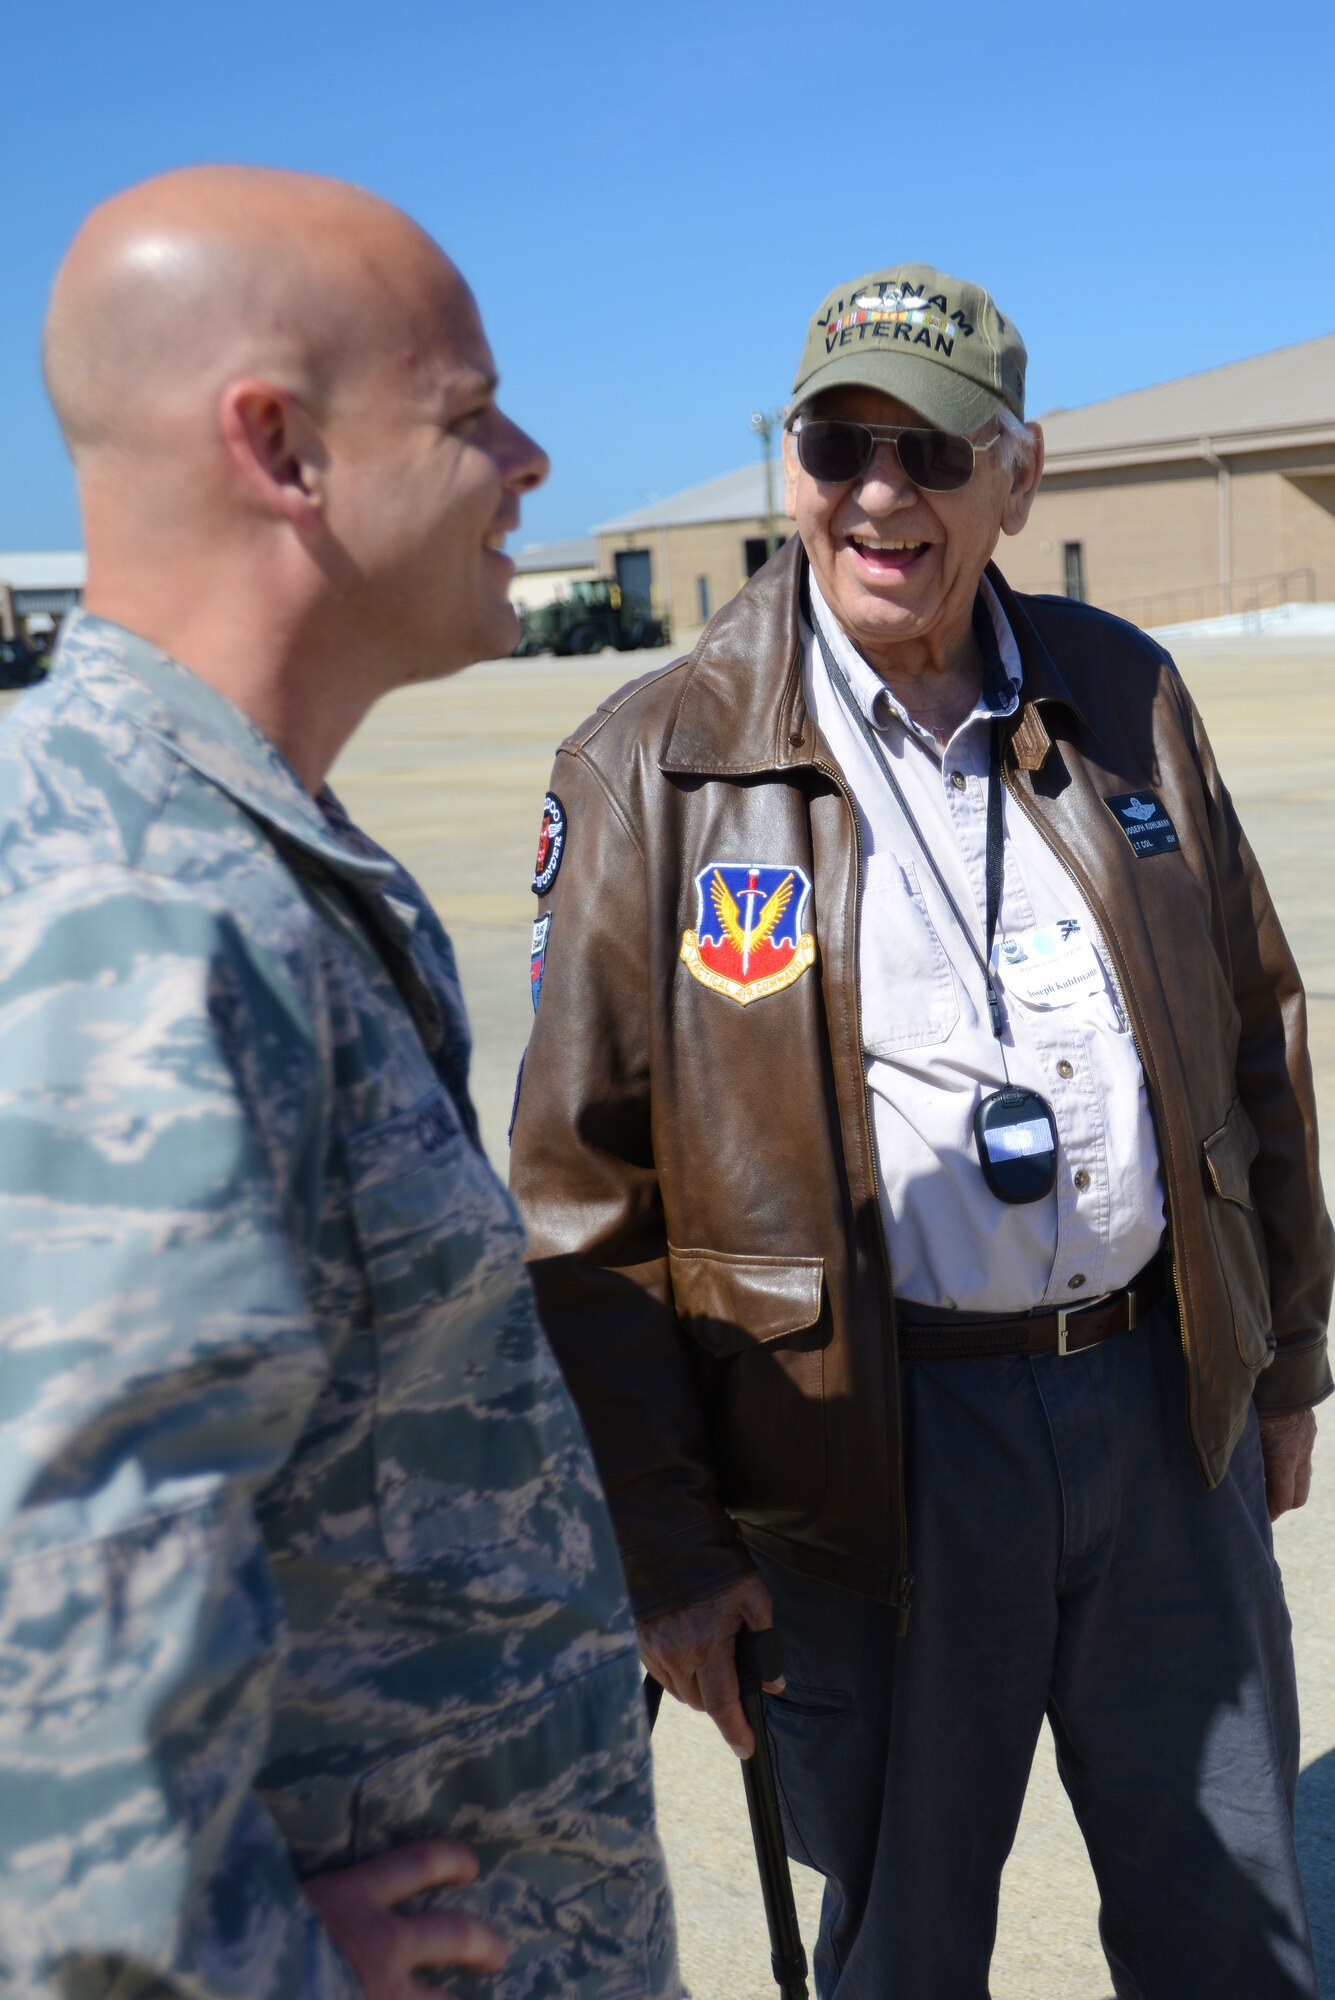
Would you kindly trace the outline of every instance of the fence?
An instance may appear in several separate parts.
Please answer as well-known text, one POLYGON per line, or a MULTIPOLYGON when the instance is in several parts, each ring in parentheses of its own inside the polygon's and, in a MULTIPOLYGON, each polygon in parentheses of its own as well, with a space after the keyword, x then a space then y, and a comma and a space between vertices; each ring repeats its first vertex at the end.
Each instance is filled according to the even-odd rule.
POLYGON ((1212 583, 1156 592, 1118 600, 1099 599, 1100 606, 1146 628, 1186 623, 1228 613, 1250 614, 1291 602, 1316 602, 1316 573, 1311 567, 1305 567, 1237 581, 1228 586, 1212 583))

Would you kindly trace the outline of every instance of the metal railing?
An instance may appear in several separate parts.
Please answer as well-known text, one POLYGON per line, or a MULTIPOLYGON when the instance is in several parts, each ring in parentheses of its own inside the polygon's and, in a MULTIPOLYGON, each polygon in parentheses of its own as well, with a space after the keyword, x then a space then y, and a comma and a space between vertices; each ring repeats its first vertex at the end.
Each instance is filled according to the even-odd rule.
POLYGON ((1316 573, 1311 567, 1300 568, 1237 581, 1225 587, 1215 583, 1187 586, 1114 600, 1097 598, 1102 607, 1143 627, 1175 625, 1221 615, 1226 611, 1247 616, 1291 602, 1316 602, 1316 573))

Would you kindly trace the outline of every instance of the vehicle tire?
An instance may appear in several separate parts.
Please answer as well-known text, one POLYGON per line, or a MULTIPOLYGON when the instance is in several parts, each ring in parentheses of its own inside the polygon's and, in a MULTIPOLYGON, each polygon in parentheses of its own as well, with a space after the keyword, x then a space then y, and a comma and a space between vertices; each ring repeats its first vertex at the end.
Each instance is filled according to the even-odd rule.
POLYGON ((575 626, 569 635, 567 643, 570 653, 578 655, 591 655, 602 650, 603 637, 596 627, 590 624, 575 626))

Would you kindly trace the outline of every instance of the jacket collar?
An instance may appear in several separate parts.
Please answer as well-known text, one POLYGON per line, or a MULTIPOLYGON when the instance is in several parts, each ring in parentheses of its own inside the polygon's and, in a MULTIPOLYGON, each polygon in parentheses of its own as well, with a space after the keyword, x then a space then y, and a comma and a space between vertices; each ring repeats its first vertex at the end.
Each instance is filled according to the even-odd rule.
POLYGON ((745 775, 811 764, 816 754, 816 731, 803 699, 799 623, 800 588, 806 558, 797 535, 716 616, 701 635, 683 678, 682 693, 660 751, 660 766, 667 772, 745 775))
POLYGON ((1064 708, 1086 731, 1088 726, 1080 707, 1028 611, 993 563, 989 563, 985 572, 1015 638, 1024 671, 1024 693, 1011 741, 1015 761, 1021 770, 1037 771, 1044 763, 1052 742, 1045 720, 1046 712, 1064 708))
POLYGON ((53 670, 98 706, 129 721, 218 788, 279 837, 313 855, 338 874, 361 885, 385 880, 396 872, 394 864, 378 854, 358 851, 355 832, 330 792, 313 799, 271 740, 232 702, 177 661, 124 627, 78 610, 64 620, 53 670))
MULTIPOLYGON (((684 672, 682 692, 664 738, 658 761, 666 773, 743 776, 813 765, 820 754, 819 738, 803 696, 799 619, 806 556, 797 535, 708 624, 684 672)), ((1080 710, 1034 624, 997 569, 989 563, 986 573, 1014 634, 1023 669, 1023 693, 1011 740, 1016 761, 1024 770, 1039 770, 1052 746, 1043 712, 1061 706, 1080 720, 1080 710)))

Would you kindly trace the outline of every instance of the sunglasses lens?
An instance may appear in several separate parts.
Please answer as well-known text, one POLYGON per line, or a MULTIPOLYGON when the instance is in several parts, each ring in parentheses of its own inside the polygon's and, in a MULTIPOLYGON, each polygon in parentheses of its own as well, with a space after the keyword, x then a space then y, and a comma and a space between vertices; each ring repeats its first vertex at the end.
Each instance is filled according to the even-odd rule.
POLYGON ((870 460, 873 439, 866 427, 852 422, 830 419, 822 419, 803 423, 796 433, 798 457, 803 469, 816 480, 828 483, 847 483, 858 477, 870 460))
POLYGON ((942 492, 957 490, 967 484, 973 473, 974 455, 972 444, 967 438, 936 429, 906 429, 900 434, 897 447, 900 464, 910 480, 924 490, 942 492))
MULTIPOLYGON (((869 427, 849 420, 819 419, 803 423, 796 432, 798 458, 804 470, 821 483, 847 484, 860 476, 869 465, 877 438, 869 427)), ((895 441, 899 464, 909 480, 925 491, 943 492, 958 490, 969 482, 974 468, 974 450, 967 438, 941 430, 910 428, 900 431, 895 441)))

